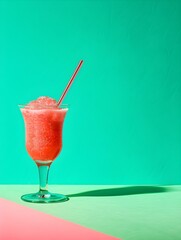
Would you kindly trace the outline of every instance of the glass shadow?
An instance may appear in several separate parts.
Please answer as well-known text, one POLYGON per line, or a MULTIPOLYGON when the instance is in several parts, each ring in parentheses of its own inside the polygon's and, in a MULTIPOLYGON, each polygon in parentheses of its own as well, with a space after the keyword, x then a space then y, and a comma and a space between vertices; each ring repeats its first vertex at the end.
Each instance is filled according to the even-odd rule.
POLYGON ((171 191, 168 188, 159 186, 128 186, 124 187, 99 189, 87 191, 82 192, 73 194, 66 195, 69 197, 98 197, 115 196, 119 196, 140 194, 144 194, 159 193, 171 191))

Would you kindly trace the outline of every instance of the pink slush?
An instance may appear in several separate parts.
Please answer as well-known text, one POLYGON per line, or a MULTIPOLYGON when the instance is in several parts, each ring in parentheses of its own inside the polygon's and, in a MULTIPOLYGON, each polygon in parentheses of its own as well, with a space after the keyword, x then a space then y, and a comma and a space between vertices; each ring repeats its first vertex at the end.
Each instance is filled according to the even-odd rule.
POLYGON ((34 160, 47 161, 51 160, 52 161, 57 157, 62 148, 62 130, 65 116, 68 109, 66 108, 62 109, 57 107, 57 103, 54 99, 47 97, 41 97, 36 100, 31 102, 23 108, 21 110, 24 118, 26 130, 26 147, 29 154, 34 160))

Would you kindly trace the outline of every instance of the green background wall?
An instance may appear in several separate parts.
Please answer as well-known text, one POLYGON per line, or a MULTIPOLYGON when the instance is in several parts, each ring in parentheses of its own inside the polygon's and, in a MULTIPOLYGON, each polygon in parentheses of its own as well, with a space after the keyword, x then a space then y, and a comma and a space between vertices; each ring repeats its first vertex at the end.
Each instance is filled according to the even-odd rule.
POLYGON ((79 60, 83 58, 85 62, 64 103, 70 103, 70 109, 67 115, 64 127, 64 147, 62 153, 51 167, 49 183, 76 184, 181 184, 181 178, 181 29, 181 1, 169 0, 139 0, 71 1, 35 1, 4 1, 0 0, 0 92, 1 111, 0 122, 0 161, 0 183, 37 183, 38 179, 36 166, 26 152, 24 144, 24 129, 23 120, 17 105, 35 99, 40 96, 47 95, 58 99, 79 60))

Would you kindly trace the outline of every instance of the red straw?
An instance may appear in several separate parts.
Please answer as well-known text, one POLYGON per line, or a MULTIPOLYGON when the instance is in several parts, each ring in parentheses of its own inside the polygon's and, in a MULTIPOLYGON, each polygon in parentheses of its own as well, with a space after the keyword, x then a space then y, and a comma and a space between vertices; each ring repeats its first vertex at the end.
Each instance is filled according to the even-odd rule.
POLYGON ((83 60, 81 60, 78 65, 72 76, 67 85, 65 89, 58 102, 57 105, 58 106, 61 104, 66 94, 70 87, 78 72, 83 62, 83 60))

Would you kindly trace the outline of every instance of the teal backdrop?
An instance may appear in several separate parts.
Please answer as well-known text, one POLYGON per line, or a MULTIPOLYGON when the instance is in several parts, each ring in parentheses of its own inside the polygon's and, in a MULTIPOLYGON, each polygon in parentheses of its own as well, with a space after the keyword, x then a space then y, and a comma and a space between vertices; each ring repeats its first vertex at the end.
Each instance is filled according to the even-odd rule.
POLYGON ((22 184, 38 183, 38 174, 36 166, 28 155, 25 148, 24 123, 17 104, 26 103, 40 96, 47 95, 58 99, 67 83, 73 71, 80 59, 84 59, 84 64, 64 102, 71 105, 65 121, 63 136, 64 144, 62 153, 52 165, 49 178, 49 183, 72 184, 181 184, 181 1, 171 0, 106 0, 42 1, 34 0, 30 1, 0 0, 0 92, 1 111, 0 120, 0 157, 1 161, 0 170, 0 183, 22 184))

